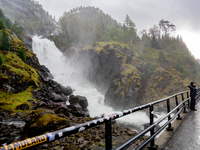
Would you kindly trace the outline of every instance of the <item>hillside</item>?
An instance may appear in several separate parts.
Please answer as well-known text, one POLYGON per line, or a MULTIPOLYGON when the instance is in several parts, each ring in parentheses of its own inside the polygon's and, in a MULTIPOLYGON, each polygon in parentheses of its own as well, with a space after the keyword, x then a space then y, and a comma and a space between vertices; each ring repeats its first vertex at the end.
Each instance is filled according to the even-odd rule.
POLYGON ((49 12, 44 11, 41 5, 38 3, 32 0, 25 0, 27 1, 21 0, 0 0, 0 7, 7 17, 12 20, 12 23, 16 22, 19 25, 23 27, 26 33, 34 35, 35 34, 42 35, 46 35, 51 33, 54 32, 54 31, 56 27, 56 22, 52 17, 52 16, 47 13, 49 12))
MULTIPOLYGON (((88 103, 86 98, 82 96, 73 96, 67 97, 73 93, 71 87, 65 87, 53 80, 53 77, 48 69, 44 66, 40 65, 36 56, 31 50, 27 48, 27 45, 22 42, 12 31, 7 28, 4 20, 0 19, 0 90, 0 134, 1 132, 0 141, 0 146, 25 139, 25 138, 40 135, 45 132, 52 131, 77 124, 78 123, 82 123, 91 120, 87 109, 88 103), (17 126, 14 122, 22 122, 23 120, 25 127, 17 126), (8 125, 2 122, 8 122, 11 120, 14 125, 8 125), (70 105, 66 105, 66 101, 70 101, 70 105)), ((81 148, 75 143, 76 139, 73 135, 68 138, 64 139, 55 145, 51 143, 46 147, 52 148, 58 145, 66 146, 64 143, 74 142, 70 145, 75 149, 81 148)), ((97 145, 100 141, 95 141, 96 138, 100 139, 99 137, 94 135, 86 138, 87 141, 93 141, 92 144, 85 145, 81 147, 92 147, 95 142, 97 145)), ((81 133, 77 136, 83 136, 81 133)))
MULTIPOLYGON (((91 120, 87 109, 88 103, 86 97, 78 96, 73 96, 73 87, 65 87, 53 80, 51 72, 44 66, 39 64, 38 57, 30 50, 31 38, 27 46, 22 40, 26 34, 35 34, 44 35, 55 42, 65 55, 77 63, 71 62, 70 66, 76 68, 81 68, 83 76, 87 78, 87 81, 93 83, 96 89, 105 95, 105 104, 119 110, 126 109, 153 101, 187 89, 184 85, 194 81, 200 86, 200 66, 199 61, 192 56, 182 38, 175 34, 176 26, 166 20, 161 20, 159 23, 148 30, 144 30, 138 35, 136 27, 134 23, 128 15, 126 15, 124 25, 120 24, 110 16, 97 8, 91 7, 79 7, 66 13, 60 18, 59 23, 61 28, 59 33, 55 35, 50 34, 55 30, 59 30, 54 20, 48 13, 43 10, 41 5, 31 0, 0 0, 0 7, 3 11, 0 11, 0 120, 11 119, 19 121, 25 121, 26 125, 23 129, 4 125, 0 126, 0 144, 15 142, 17 135, 23 135, 19 140, 51 131, 91 120), (12 20, 18 20, 15 24, 12 20), (69 101, 69 105, 65 104, 69 101), (2 13, 5 12, 6 16, 2 13)), ((86 134, 80 133, 70 136, 43 146, 42 148, 50 148, 62 146, 67 149, 77 149, 90 148, 98 144, 101 146, 104 139, 103 134, 104 126, 88 130, 86 134)), ((119 136, 118 131, 123 130, 123 134, 126 136, 125 130, 114 125, 113 129, 114 137, 119 136)))
POLYGON ((140 44, 136 45, 130 45, 122 44, 114 42, 96 42, 91 46, 85 47, 82 52, 78 58, 81 64, 82 59, 86 58, 88 61, 88 58, 83 55, 90 55, 89 59, 92 63, 89 70, 89 80, 96 84, 100 91, 105 92, 105 103, 108 105, 120 110, 123 109, 129 108, 143 104, 162 98, 187 89, 184 85, 188 84, 192 81, 199 83, 200 67, 198 61, 193 58, 190 54, 185 45, 181 40, 176 40, 179 44, 178 49, 170 50, 162 50, 146 47, 140 44))
POLYGON ((197 60, 192 56, 180 35, 176 35, 176 26, 169 21, 165 20, 161 20, 158 24, 149 29, 149 31, 143 30, 140 34, 140 39, 136 33, 136 28, 127 14, 126 19, 128 20, 123 26, 116 27, 112 26, 105 32, 100 41, 87 46, 79 43, 71 48, 64 47, 66 55, 73 58, 73 51, 75 59, 84 70, 83 74, 88 76, 88 80, 96 85, 96 88, 104 94, 105 94, 105 103, 110 106, 120 110, 136 106, 156 100, 173 94, 184 90, 188 90, 184 85, 194 81, 199 85, 200 70, 200 66, 197 60), (77 55, 77 48, 81 49, 77 55), (121 33, 117 32, 121 30, 121 33), (85 64, 91 64, 89 65, 83 65, 85 64), (124 25, 128 23, 128 25, 124 25), (108 37, 110 38, 103 38, 108 37))
POLYGON ((68 48, 72 46, 83 45, 92 44, 97 41, 101 41, 104 39, 108 39, 112 40, 113 37, 114 39, 114 35, 113 34, 111 38, 106 36, 106 33, 111 32, 110 29, 115 30, 122 32, 121 28, 121 24, 119 23, 109 15, 104 13, 103 11, 98 8, 92 7, 83 7, 81 6, 64 13, 64 14, 59 20, 59 24, 61 27, 61 32, 56 36, 51 36, 50 39, 52 39, 59 48, 65 51, 67 51, 68 48))
MULTIPOLYGON (((169 21, 163 19, 159 23, 148 30, 142 30, 138 36, 136 26, 128 15, 125 16, 125 20, 123 25, 119 24, 116 20, 98 8, 92 7, 83 7, 81 6, 64 13, 58 23, 61 27, 60 32, 56 35, 47 35, 47 37, 55 42, 56 46, 65 52, 68 57, 74 57, 71 52, 77 48, 79 49, 90 50, 85 52, 91 58, 85 61, 90 61, 94 64, 85 71, 88 76, 88 80, 95 84, 97 89, 104 93, 106 98, 105 102, 111 106, 114 101, 116 109, 120 105, 124 108, 127 106, 133 106, 152 101, 185 89, 183 85, 192 81, 199 82, 200 72, 200 67, 198 62, 190 53, 182 38, 176 34, 176 26, 169 21), (112 65, 112 69, 106 67, 112 65)), ((52 22, 51 17, 44 11, 40 5, 32 1, 28 1, 24 4, 24 8, 27 4, 27 8, 34 7, 28 11, 36 19, 42 20, 46 19, 43 23, 52 22)), ((12 1, 1 1, 2 4, 11 8, 21 4, 21 0, 16 0, 12 1)), ((45 24, 39 24, 35 27, 43 28, 45 33, 47 33, 45 24)), ((26 10, 16 9, 23 14, 27 14, 26 10)), ((81 61, 85 57, 80 56, 80 59, 76 61, 82 63, 81 61)), ((29 19, 26 15, 25 19, 29 19)), ((25 26, 24 22, 21 26, 25 26)), ((30 31, 26 30, 26 34, 30 31)), ((7 7, 4 7, 5 12, 7 7)), ((84 55, 83 52, 79 55, 84 55)))

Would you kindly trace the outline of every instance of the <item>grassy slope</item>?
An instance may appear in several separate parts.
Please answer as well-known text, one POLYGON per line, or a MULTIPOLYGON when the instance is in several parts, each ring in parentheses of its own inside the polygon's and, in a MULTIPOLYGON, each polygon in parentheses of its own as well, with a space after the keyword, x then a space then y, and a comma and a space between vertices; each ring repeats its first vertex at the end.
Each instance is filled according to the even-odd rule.
MULTIPOLYGON (((28 83, 33 85, 33 86, 29 86, 26 90, 26 91, 16 94, 12 93, 7 93, 0 89, 0 103, 2 104, 0 107, 3 110, 12 110, 16 111, 15 108, 19 105, 28 102, 26 101, 34 98, 32 98, 32 94, 31 92, 34 86, 37 86, 38 88, 39 77, 37 71, 38 70, 36 70, 24 62, 18 57, 18 53, 21 46, 23 46, 25 50, 27 59, 29 57, 33 57, 34 55, 32 51, 26 48, 24 43, 20 40, 12 35, 10 30, 7 30, 7 34, 11 37, 11 48, 13 49, 6 53, 4 51, 0 51, 0 55, 2 56, 4 61, 1 67, 0 68, 1 69, 9 71, 9 72, 22 77, 21 81, 19 82, 30 82, 28 83)), ((6 76, 2 73, 4 72, 0 72, 0 81, 3 80, 8 80, 12 77, 10 76, 6 76)), ((1 29, 0 31, 1 33, 1 29)))

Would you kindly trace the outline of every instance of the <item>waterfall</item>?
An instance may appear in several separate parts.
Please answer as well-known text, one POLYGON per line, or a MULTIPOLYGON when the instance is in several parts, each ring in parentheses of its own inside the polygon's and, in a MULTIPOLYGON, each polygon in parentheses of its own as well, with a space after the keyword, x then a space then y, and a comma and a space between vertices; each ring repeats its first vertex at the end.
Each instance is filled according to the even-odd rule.
MULTIPOLYGON (((89 104, 88 109, 91 117, 95 117, 100 115, 103 114, 107 115, 112 114, 117 112, 112 109, 112 108, 104 105, 104 95, 103 95, 99 92, 97 90, 88 80, 83 77, 79 71, 80 68, 74 68, 71 64, 76 62, 71 62, 71 60, 66 58, 60 50, 55 46, 54 42, 51 41, 47 39, 42 39, 34 35, 33 39, 33 43, 32 47, 34 52, 37 56, 39 60, 40 64, 45 65, 50 71, 53 75, 54 76, 54 80, 61 84, 65 86, 71 86, 71 88, 75 90, 73 94, 75 95, 79 95, 84 96, 87 98, 89 104)), ((141 125, 149 122, 149 119, 145 112, 140 111, 128 116, 117 119, 118 122, 121 122, 125 124, 132 124, 137 127, 141 126, 141 125)))

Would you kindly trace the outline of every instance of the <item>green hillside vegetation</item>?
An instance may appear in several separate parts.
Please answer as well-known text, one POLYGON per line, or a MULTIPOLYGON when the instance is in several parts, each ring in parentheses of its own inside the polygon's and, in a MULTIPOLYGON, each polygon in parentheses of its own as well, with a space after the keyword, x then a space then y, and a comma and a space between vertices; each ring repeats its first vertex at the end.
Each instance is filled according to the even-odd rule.
MULTIPOLYGON (((25 103, 26 104, 27 104, 31 107, 30 103, 26 101, 34 98, 32 98, 32 92, 30 92, 34 89, 33 88, 31 85, 30 87, 26 89, 26 91, 19 93, 14 93, 8 92, 10 93, 4 92, 0 90, 0 105, 1 103, 0 108, 2 110, 9 110, 7 111, 11 110, 16 111, 16 112, 20 110, 16 110, 17 106, 18 106, 25 103)), ((34 101, 36 101, 35 98, 34 101)))
MULTIPOLYGON (((13 75, 21 77, 21 79, 18 84, 25 82, 27 82, 29 86, 25 91, 20 93, 16 93, 8 92, 9 93, 3 92, 0 88, 0 96, 1 102, 0 100, 1 106, 1 110, 15 110, 17 106, 21 104, 26 103, 28 99, 33 99, 32 96, 32 92, 31 92, 34 87, 39 87, 38 85, 39 81, 39 77, 37 72, 38 71, 33 68, 27 64, 18 56, 20 54, 20 50, 23 50, 24 57, 33 57, 34 55, 32 51, 26 48, 24 43, 19 39, 12 35, 12 31, 6 28, 6 24, 0 31, 0 39, 2 39, 0 43, 0 82, 10 81, 13 75), (6 43, 4 42, 6 37, 6 43), (6 46, 9 45, 8 47, 6 46)), ((0 25, 4 24, 2 21, 0 25)))
MULTIPOLYGON (((163 97, 168 96, 186 89, 185 84, 189 84, 191 81, 195 81, 199 86, 200 80, 200 66, 197 60, 192 56, 187 47, 180 36, 173 36, 175 30, 167 29, 164 33, 161 27, 160 28, 155 25, 155 26, 148 31, 150 32, 144 31, 140 34, 142 35, 140 41, 127 42, 117 42, 117 40, 112 42, 95 42, 95 44, 82 48, 86 50, 91 48, 99 53, 102 51, 105 53, 109 52, 105 50, 105 46, 108 45, 109 49, 115 49, 118 56, 122 57, 120 72, 124 79, 124 82, 118 81, 118 88, 121 92, 122 97, 126 102, 126 95, 128 94, 130 86, 135 83, 137 87, 141 89, 144 95, 143 103, 149 102, 163 97), (123 49, 127 49, 127 51, 118 51, 120 50, 113 45, 120 45, 123 49), (132 61, 127 64, 126 62, 128 55, 132 56, 132 61), (136 66, 142 66, 145 68, 145 72, 141 72, 140 67, 136 66), (158 35, 158 33, 162 33, 163 34, 158 35)), ((165 27, 167 28, 176 27, 168 21, 161 20, 159 23, 161 26, 162 22, 167 22, 169 27, 165 27)))
POLYGON ((19 26, 17 22, 13 23, 12 24, 11 20, 6 17, 5 16, 2 10, 0 8, 0 30, 4 29, 5 27, 9 29, 13 32, 21 39, 22 39, 23 34, 24 36, 23 29, 21 26, 19 26))
POLYGON ((61 27, 61 31, 58 35, 54 36, 50 36, 50 37, 60 49, 65 50, 72 46, 92 44, 95 42, 106 41, 106 42, 114 41, 127 42, 134 43, 139 40, 139 38, 136 33, 135 25, 133 21, 132 22, 130 18, 127 14, 125 23, 123 26, 114 19, 109 15, 104 13, 103 11, 98 8, 92 7, 82 7, 82 6, 67 12, 65 12, 63 16, 60 18, 59 23, 61 27))
POLYGON ((63 14, 59 21, 61 28, 60 34, 50 37, 61 50, 68 51, 72 46, 81 47, 86 50, 91 48, 99 53, 102 51, 105 53, 109 53, 108 49, 103 48, 108 45, 109 49, 115 49, 118 56, 122 57, 122 61, 120 70, 121 74, 125 80, 123 83, 117 83, 120 87, 122 96, 125 100, 131 84, 135 83, 140 90, 145 93, 144 96, 149 97, 146 101, 150 101, 158 99, 186 89, 185 84, 188 84, 192 81, 199 83, 200 71, 200 66, 197 60, 192 56, 183 40, 181 36, 176 35, 176 26, 168 20, 161 19, 159 23, 148 30, 141 31, 138 36, 136 26, 132 20, 127 14, 125 18, 123 26, 97 8, 93 7, 79 7, 63 14), (131 55, 133 61, 127 64, 126 61, 128 55, 131 55), (124 49, 128 51, 119 51, 119 49, 112 46, 119 45, 124 49), (138 67, 139 66, 143 67, 143 69, 138 67))

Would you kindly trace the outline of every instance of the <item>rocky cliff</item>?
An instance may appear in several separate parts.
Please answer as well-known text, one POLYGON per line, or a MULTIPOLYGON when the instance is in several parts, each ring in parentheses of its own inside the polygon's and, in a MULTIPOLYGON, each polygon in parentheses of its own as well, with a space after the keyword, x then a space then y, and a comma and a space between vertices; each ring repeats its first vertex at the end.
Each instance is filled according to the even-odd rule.
MULTIPOLYGON (((0 121, 10 120, 21 121, 25 121, 26 123, 25 127, 16 132, 15 128, 10 127, 11 131, 6 133, 2 131, 0 138, 0 145, 13 142, 18 135, 23 135, 22 139, 28 136, 40 135, 45 132, 72 125, 74 121, 71 121, 70 118, 75 118, 79 117, 81 118, 90 117, 87 109, 88 103, 86 98, 82 96, 76 96, 72 95, 72 91, 71 87, 65 87, 53 80, 53 77, 48 69, 44 66, 40 65, 36 56, 21 40, 14 36, 14 34, 9 29, 4 29, 8 37, 10 45, 10 49, 8 51, 0 48, 0 54, 2 62, 0 66, 0 121), (21 50, 23 50, 25 55, 25 60, 22 60, 20 53, 21 50), (69 105, 66 105, 66 101, 69 101, 69 105), (11 133, 13 134, 12 138, 9 138, 11 133)), ((8 128, 2 124, 0 127, 1 131, 8 128)), ((2 35, 2 30, 0 30, 0 39, 2 35)))
MULTIPOLYGON (((129 45, 112 42, 95 42, 94 44, 86 47, 78 51, 73 48, 67 52, 67 56, 74 57, 77 65, 77 61, 80 68, 84 68, 84 72, 82 72, 89 81, 95 84, 98 90, 105 94, 105 104, 120 110, 130 108, 153 101, 173 94, 187 89, 183 86, 191 81, 189 80, 198 80, 198 76, 194 76, 190 73, 194 70, 195 61, 191 55, 187 51, 188 55, 179 51, 173 50, 164 51, 146 47, 138 46, 137 47, 129 45), (182 59, 186 61, 184 65, 188 72, 186 79, 185 76, 177 65, 177 59, 182 55, 182 59), (190 60, 190 63, 186 63, 190 60), (176 54, 179 53, 179 56, 176 54)), ((199 66, 196 62, 197 66, 197 73, 199 69, 199 66)))

